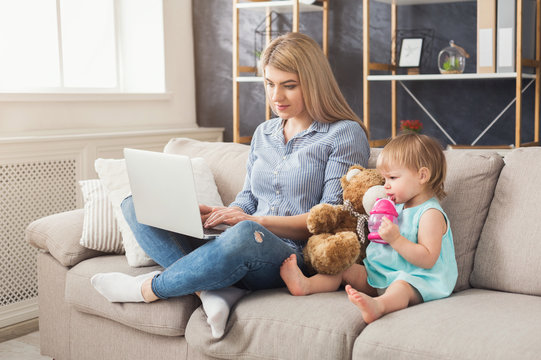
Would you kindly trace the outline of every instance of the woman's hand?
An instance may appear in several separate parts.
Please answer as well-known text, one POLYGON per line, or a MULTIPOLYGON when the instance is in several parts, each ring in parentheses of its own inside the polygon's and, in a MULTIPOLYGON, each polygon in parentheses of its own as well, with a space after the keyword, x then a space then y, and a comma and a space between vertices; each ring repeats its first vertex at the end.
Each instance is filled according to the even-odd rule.
POLYGON ((213 207, 201 204, 199 204, 199 206, 201 218, 202 223, 204 224, 213 212, 220 209, 224 208, 223 206, 213 207))
POLYGON ((204 205, 199 205, 203 226, 206 228, 211 228, 220 224, 235 225, 240 222, 246 220, 250 220, 258 223, 266 228, 278 236, 294 240, 299 240, 306 241, 310 235, 306 225, 306 221, 308 213, 292 216, 255 216, 246 214, 240 207, 222 207, 212 207, 204 205))
POLYGON ((203 205, 200 205, 201 216, 203 223, 204 227, 211 228, 217 225, 221 224, 234 225, 241 221, 248 220, 255 220, 256 217, 246 214, 241 208, 237 207, 211 207, 203 205))
POLYGON ((382 221, 378 230, 378 233, 383 240, 390 244, 391 244, 401 237, 398 225, 395 224, 385 216, 382 219, 382 221))

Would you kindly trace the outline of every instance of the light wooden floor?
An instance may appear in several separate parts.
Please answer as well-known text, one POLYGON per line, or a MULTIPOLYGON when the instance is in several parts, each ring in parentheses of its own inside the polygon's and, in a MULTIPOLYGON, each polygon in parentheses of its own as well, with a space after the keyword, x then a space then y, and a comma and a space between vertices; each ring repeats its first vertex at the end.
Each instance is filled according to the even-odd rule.
POLYGON ((51 357, 42 356, 40 355, 39 346, 39 331, 36 331, 29 334, 10 340, 0 343, 0 360, 51 360, 51 357))

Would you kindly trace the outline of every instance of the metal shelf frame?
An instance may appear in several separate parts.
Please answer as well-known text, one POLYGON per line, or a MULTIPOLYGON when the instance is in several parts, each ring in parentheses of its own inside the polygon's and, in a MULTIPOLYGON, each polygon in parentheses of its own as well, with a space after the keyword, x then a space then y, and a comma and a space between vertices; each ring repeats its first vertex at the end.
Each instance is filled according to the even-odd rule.
MULTIPOLYGON (((470 146, 473 146, 513 103, 515 103, 515 147, 526 146, 539 146, 539 130, 541 79, 541 0, 536 0, 536 52, 535 59, 523 59, 522 54, 522 14, 523 0, 516 0, 517 11, 516 28, 516 73, 487 73, 442 74, 396 75, 396 44, 395 34, 397 29, 397 6, 406 5, 431 4, 449 2, 459 2, 455 0, 379 0, 390 5, 391 17, 391 64, 383 64, 370 61, 370 0, 363 0, 363 121, 370 134, 370 81, 389 81, 391 88, 391 137, 395 137, 397 133, 397 82, 398 82, 439 128, 450 138, 441 126, 406 86, 402 81, 453 80, 479 80, 502 79, 515 79, 515 97, 470 146), (521 138, 522 118, 522 94, 534 81, 535 83, 534 136, 532 142, 524 143, 521 138), (523 73, 523 67, 535 67, 535 74, 523 73), (391 75, 371 75, 371 71, 389 71, 391 75), (523 87, 523 79, 533 79, 527 85, 523 87)), ((380 146, 385 144, 386 140, 371 140, 372 146, 380 146)))

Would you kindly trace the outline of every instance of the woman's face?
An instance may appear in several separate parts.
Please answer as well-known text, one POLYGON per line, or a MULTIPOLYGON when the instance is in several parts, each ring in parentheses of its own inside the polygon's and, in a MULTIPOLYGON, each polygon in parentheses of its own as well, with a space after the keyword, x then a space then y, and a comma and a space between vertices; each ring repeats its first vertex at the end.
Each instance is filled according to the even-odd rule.
POLYGON ((276 114, 283 119, 297 119, 302 120, 309 117, 306 111, 299 79, 297 74, 282 71, 268 64, 265 68, 266 92, 272 107, 276 114))

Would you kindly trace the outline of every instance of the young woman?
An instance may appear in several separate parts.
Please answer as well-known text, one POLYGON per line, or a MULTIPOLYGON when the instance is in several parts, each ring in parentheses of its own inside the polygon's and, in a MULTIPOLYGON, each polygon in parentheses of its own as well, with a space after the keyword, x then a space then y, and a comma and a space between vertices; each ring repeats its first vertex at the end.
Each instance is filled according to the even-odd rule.
POLYGON ((395 138, 384 148, 377 161, 377 167, 386 180, 384 187, 389 198, 397 204, 399 225, 394 224, 388 219, 384 219, 378 231, 380 237, 389 244, 369 243, 363 265, 355 264, 342 273, 333 276, 318 274, 308 278, 304 276, 295 263, 296 254, 292 254, 284 263, 281 269, 281 274, 292 295, 307 295, 312 293, 334 291, 342 284, 347 284, 346 288, 350 301, 359 308, 365 322, 369 323, 388 313, 419 303, 449 296, 454 288, 457 278, 457 271, 452 234, 448 219, 437 199, 445 196, 443 184, 446 172, 446 161, 440 145, 437 141, 427 136, 412 133, 401 135, 395 138))
POLYGON ((251 144, 244 187, 233 203, 226 207, 200 206, 202 221, 207 228, 223 223, 233 225, 216 239, 194 249, 189 237, 139 224, 135 218, 131 198, 125 199, 122 208, 138 242, 148 255, 164 268, 163 272, 135 277, 117 273, 96 274, 91 281, 96 289, 111 301, 152 301, 199 292, 214 336, 221 338, 231 305, 247 290, 284 287, 280 272, 281 263, 293 253, 297 256, 299 267, 303 267, 302 249, 309 235, 306 225, 307 212, 318 203, 339 204, 342 198, 340 178, 352 164, 366 165, 369 155, 369 147, 364 127, 342 96, 326 58, 317 43, 308 36, 297 33, 291 33, 272 40, 262 55, 266 94, 277 118, 264 122, 255 131, 251 144))

